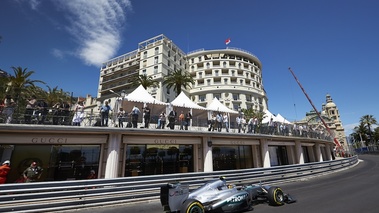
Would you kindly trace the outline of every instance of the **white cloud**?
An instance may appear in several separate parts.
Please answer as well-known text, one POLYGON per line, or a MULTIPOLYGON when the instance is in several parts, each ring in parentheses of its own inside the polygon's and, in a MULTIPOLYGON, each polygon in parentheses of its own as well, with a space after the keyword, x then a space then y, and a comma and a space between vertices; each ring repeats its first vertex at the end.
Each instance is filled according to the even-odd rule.
POLYGON ((54 49, 53 48, 52 53, 56 58, 63 59, 65 54, 64 53, 64 52, 58 49, 54 49))
POLYGON ((75 39, 79 46, 77 50, 77 54, 86 64, 100 67, 101 64, 111 58, 116 54, 122 39, 121 37, 122 27, 126 21, 126 12, 131 9, 131 4, 130 0, 68 0, 63 0, 58 2, 62 8, 70 14, 68 17, 69 25, 67 28, 70 33, 75 39))
POLYGON ((38 8, 41 2, 39 1, 41 0, 30 0, 29 3, 30 5, 33 10, 38 10, 38 8))

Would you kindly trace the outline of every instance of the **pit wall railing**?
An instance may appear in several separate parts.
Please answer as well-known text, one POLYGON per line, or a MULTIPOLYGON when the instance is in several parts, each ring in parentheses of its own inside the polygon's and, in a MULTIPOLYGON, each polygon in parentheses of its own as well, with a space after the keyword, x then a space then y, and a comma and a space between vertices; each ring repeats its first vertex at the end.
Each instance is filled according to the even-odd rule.
POLYGON ((359 161, 357 155, 349 158, 343 158, 330 161, 273 167, 208 172, 186 173, 144 176, 138 176, 109 179, 100 179, 69 181, 62 181, 46 182, 7 184, 0 185, 0 212, 57 212, 85 208, 98 207, 102 206, 156 200, 158 201, 160 194, 160 187, 168 183, 179 182, 189 184, 191 189, 195 188, 208 181, 221 176, 225 177, 228 183, 237 184, 275 184, 313 177, 335 172, 349 168, 358 164, 359 161))

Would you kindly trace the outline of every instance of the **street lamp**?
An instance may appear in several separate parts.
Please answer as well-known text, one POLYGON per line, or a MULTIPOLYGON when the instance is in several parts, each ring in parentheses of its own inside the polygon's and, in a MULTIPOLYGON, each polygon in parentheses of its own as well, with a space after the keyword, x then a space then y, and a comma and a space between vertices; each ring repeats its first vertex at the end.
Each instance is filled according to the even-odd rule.
POLYGON ((123 107, 123 102, 126 95, 125 90, 122 90, 121 93, 121 107, 123 107))

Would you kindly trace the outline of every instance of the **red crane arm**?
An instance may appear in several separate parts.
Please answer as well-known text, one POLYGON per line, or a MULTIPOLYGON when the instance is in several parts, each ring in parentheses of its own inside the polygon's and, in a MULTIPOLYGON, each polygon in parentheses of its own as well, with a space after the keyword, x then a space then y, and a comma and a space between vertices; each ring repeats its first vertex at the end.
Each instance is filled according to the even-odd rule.
POLYGON ((325 127, 330 135, 333 135, 334 139, 334 143, 336 144, 338 148, 342 149, 342 147, 340 143, 338 141, 334 136, 334 135, 331 131, 329 127, 324 120, 319 112, 316 108, 315 106, 304 89, 294 73, 290 67, 289 70, 293 76, 303 92, 306 97, 310 103, 325 127))

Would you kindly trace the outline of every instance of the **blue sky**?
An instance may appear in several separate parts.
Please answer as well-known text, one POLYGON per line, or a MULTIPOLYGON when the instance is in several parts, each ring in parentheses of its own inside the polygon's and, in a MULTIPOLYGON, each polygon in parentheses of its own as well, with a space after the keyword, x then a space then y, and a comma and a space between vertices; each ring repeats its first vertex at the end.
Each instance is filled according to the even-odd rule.
POLYGON ((352 128, 357 125, 361 116, 369 114, 379 119, 378 107, 379 101, 376 95, 379 70, 379 1, 373 0, 238 0, 234 1, 218 0, 193 0, 189 1, 171 0, 90 0, 0 0, 0 34, 2 38, 0 45, 0 69, 11 72, 11 66, 20 66, 36 72, 31 78, 45 81, 51 87, 57 86, 78 96, 92 95, 96 97, 101 63, 109 59, 137 49, 140 42, 160 34, 166 35, 185 52, 202 48, 207 49, 216 49, 225 48, 225 39, 231 38, 229 46, 244 49, 256 55, 263 63, 263 82, 269 101, 269 110, 275 114, 279 113, 290 121, 301 120, 312 107, 287 68, 292 68, 309 96, 319 111, 325 100, 326 94, 330 94, 339 109, 345 130, 349 134, 352 128))

